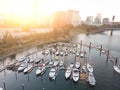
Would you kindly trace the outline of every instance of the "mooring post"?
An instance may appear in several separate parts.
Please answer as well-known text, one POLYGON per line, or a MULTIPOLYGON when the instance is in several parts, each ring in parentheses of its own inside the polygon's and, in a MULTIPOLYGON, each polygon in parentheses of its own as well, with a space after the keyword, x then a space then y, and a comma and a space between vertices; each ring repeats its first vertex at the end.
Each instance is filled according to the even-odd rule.
POLYGON ((109 49, 107 52, 107 59, 105 60, 108 60, 109 56, 109 49))
POLYGON ((4 90, 6 90, 6 84, 4 80, 3 82, 3 86, 4 90))
POLYGON ((100 55, 101 57, 102 49, 102 44, 100 47, 100 55))
POLYGON ((90 41, 89 48, 89 53, 91 49, 91 43, 90 41))
POLYGON ((117 65, 118 59, 117 57, 114 62, 114 65, 117 65))
POLYGON ((24 84, 22 84, 22 90, 24 90, 24 84))

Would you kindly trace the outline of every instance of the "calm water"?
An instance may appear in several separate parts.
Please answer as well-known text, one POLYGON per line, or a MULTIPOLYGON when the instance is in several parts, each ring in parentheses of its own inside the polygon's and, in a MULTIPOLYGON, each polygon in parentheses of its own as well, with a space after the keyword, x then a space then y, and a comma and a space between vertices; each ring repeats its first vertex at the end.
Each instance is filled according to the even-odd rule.
MULTIPOLYGON (((39 76, 37 78, 35 72, 37 68, 33 69, 31 73, 27 74, 19 73, 11 71, 6 70, 5 72, 0 72, 0 87, 3 87, 3 81, 5 81, 6 85, 6 90, 22 90, 22 85, 23 83, 25 87, 24 90, 114 90, 120 90, 120 74, 116 73, 113 69, 113 63, 110 61, 106 61, 106 56, 102 54, 103 55, 99 56, 99 51, 97 51, 94 49, 92 49, 89 55, 88 52, 87 55, 91 57, 90 58, 89 60, 92 65, 94 69, 94 75, 96 79, 96 85, 94 88, 90 88, 86 81, 82 81, 82 80, 77 83, 74 83, 73 80, 66 80, 64 75, 65 71, 63 70, 60 71, 55 81, 50 81, 49 78, 49 73, 50 69, 47 69, 47 70, 43 76, 39 76)), ((112 54, 120 59, 120 44, 119 46, 120 38, 120 31, 115 31, 113 35, 114 36, 109 36, 109 33, 111 32, 105 32, 100 34, 96 34, 87 36, 83 34, 84 35, 77 35, 73 36, 73 42, 77 42, 79 43, 82 39, 83 41, 83 43, 89 44, 91 41, 95 46, 102 45, 105 49, 109 49, 112 54)), ((26 52, 25 50, 24 52, 16 54, 11 57, 6 58, 4 63, 5 63, 6 66, 12 59, 17 58, 22 55, 27 53, 26 52)), ((65 65, 67 65, 74 61, 75 57, 75 55, 71 54, 70 55, 65 57, 64 59, 65 61, 65 65)), ((35 48, 31 48, 29 51, 31 52, 37 49, 35 48)), ((44 58, 49 59, 52 57, 49 54, 47 57, 44 58)), ((3 66, 3 62, 1 60, 0 64, 1 68, 3 66)), ((39 56, 37 57, 41 57, 41 52, 39 52, 39 56)), ((83 48, 87 51, 88 51, 88 48, 83 48)), ((59 58, 62 59, 63 61, 63 58, 59 58)), ((36 55, 32 55, 34 56, 36 55)), ((33 58, 35 57, 31 57, 33 58)))

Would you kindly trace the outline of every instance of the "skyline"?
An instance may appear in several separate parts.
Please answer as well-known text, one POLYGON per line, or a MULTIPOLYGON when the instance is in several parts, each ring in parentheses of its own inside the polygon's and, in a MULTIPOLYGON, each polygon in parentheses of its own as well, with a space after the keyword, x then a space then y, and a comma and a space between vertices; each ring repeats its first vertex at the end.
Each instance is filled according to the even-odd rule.
POLYGON ((28 18, 28 19, 32 17, 32 16, 35 17, 35 15, 33 15, 33 12, 35 12, 39 14, 40 16, 41 14, 41 18, 46 15, 51 14, 57 11, 61 11, 74 10, 78 10, 82 20, 85 20, 87 16, 91 16, 95 17, 97 13, 101 13, 102 14, 102 18, 108 17, 108 19, 109 17, 111 21, 114 14, 115 16, 115 21, 120 21, 120 15, 119 0, 109 0, 111 1, 105 0, 19 0, 21 1, 15 0, 0 0, 0 14, 1 14, 5 15, 4 14, 9 16, 10 14, 11 16, 11 13, 18 17, 23 16, 28 18))

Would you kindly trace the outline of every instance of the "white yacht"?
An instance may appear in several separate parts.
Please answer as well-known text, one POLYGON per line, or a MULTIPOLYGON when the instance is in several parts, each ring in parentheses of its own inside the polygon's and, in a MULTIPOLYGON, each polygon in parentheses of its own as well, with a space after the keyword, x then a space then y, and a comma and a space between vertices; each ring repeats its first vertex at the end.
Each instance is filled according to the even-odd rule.
POLYGON ((75 65, 75 66, 78 70, 80 67, 80 62, 76 62, 75 65))
POLYGON ((59 65, 60 67, 63 66, 64 62, 62 61, 60 61, 59 65))
POLYGON ((2 90, 4 89, 0 87, 0 90, 2 90))
POLYGON ((39 65, 38 69, 36 71, 36 75, 39 75, 44 73, 46 69, 46 68, 45 64, 40 64, 42 65, 39 65))
POLYGON ((116 72, 120 73, 120 67, 116 65, 113 66, 113 67, 116 72))
POLYGON ((18 68, 18 72, 22 71, 26 68, 28 64, 26 63, 22 63, 18 68))
POLYGON ((20 57, 18 60, 18 62, 21 62, 25 60, 26 59, 25 55, 24 57, 20 57))
POLYGON ((90 72, 88 76, 88 81, 91 86, 95 86, 96 82, 95 78, 93 74, 93 73, 90 72))
POLYGON ((26 73, 32 70, 33 68, 33 67, 30 63, 24 70, 23 72, 26 73))
POLYGON ((73 81, 77 82, 79 79, 79 70, 75 68, 73 70, 73 81))
POLYGON ((67 67, 67 69, 65 73, 65 78, 68 79, 71 75, 72 71, 70 67, 67 67))
POLYGON ((50 72, 49 73, 49 78, 51 79, 55 79, 57 70, 55 69, 57 68, 51 68, 50 72))
POLYGON ((41 59, 39 58, 35 60, 35 62, 36 64, 40 62, 41 59))
POLYGON ((93 71, 93 67, 89 64, 87 64, 87 67, 88 71, 92 73, 93 71))
POLYGON ((53 66, 57 66, 59 63, 59 61, 55 61, 53 65, 53 66))
POLYGON ((70 63, 70 67, 73 68, 74 67, 74 63, 70 63))

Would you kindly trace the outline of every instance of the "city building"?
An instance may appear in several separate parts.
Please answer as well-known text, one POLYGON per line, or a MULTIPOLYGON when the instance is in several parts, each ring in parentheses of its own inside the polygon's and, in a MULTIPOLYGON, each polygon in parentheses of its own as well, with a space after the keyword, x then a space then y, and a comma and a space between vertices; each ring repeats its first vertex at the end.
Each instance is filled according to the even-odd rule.
POLYGON ((91 25, 93 25, 93 16, 88 16, 86 19, 86 24, 91 25))
POLYGON ((109 18, 103 18, 102 24, 105 25, 111 24, 110 23, 109 18))
POLYGON ((75 26, 79 25, 80 24, 80 20, 79 11, 75 10, 68 10, 67 13, 67 24, 71 24, 75 26))
POLYGON ((94 24, 98 26, 102 24, 101 21, 102 17, 101 13, 98 13, 95 18, 94 20, 94 24))
POLYGON ((66 13, 62 11, 60 11, 53 14, 53 27, 60 27, 66 25, 67 22, 65 21, 67 21, 66 18, 67 20, 66 13))

